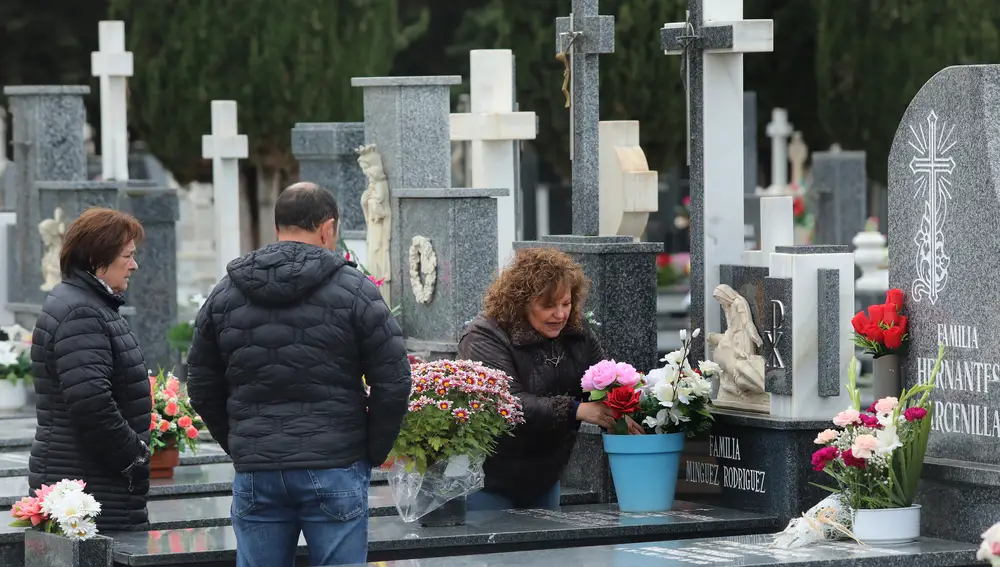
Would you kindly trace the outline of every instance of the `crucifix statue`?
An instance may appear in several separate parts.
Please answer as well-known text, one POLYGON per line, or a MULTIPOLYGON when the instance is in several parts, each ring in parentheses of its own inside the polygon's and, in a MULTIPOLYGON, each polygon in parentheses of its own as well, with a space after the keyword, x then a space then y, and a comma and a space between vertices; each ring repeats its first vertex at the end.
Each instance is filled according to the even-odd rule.
POLYGON ((574 235, 595 236, 599 234, 599 211, 597 206, 599 189, 599 159, 598 136, 599 108, 599 55, 614 52, 614 17, 598 15, 598 0, 572 0, 571 16, 556 18, 556 58, 564 64, 562 91, 570 109, 570 158, 572 162, 572 226, 574 235))
MULTIPOLYGON (((686 22, 666 24, 661 31, 662 46, 666 54, 681 55, 681 74, 687 96, 691 213, 691 327, 703 329, 702 337, 721 331, 721 311, 712 294, 719 283, 719 267, 723 265, 742 265, 743 236, 743 53, 773 51, 773 20, 743 20, 743 0, 689 0, 686 22)), ((692 343, 692 360, 704 359, 704 338, 692 343)))

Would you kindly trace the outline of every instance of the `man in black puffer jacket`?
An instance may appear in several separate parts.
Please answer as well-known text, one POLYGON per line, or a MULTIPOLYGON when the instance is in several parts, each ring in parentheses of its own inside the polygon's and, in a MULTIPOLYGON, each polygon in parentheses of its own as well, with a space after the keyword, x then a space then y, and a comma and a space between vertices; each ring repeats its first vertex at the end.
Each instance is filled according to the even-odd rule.
POLYGON ((188 362, 188 389, 193 405, 224 450, 231 455, 236 472, 233 487, 232 523, 237 539, 237 564, 242 567, 293 565, 300 528, 307 539, 311 566, 366 562, 367 556, 368 489, 372 467, 383 464, 401 428, 411 386, 410 368, 400 328, 373 282, 336 252, 339 212, 331 193, 310 183, 298 183, 284 190, 274 206, 279 241, 230 262, 225 276, 200 309, 188 362), (363 376, 371 391, 366 398, 363 376))

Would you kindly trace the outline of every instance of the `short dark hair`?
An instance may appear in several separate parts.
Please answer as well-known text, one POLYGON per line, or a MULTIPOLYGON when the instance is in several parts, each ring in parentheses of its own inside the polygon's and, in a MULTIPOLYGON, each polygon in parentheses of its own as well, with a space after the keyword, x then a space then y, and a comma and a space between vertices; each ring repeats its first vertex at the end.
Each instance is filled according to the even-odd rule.
POLYGON ((275 225, 278 230, 293 228, 309 231, 316 231, 321 224, 333 218, 336 223, 339 219, 339 210, 336 200, 331 192, 313 183, 305 182, 299 182, 287 187, 280 195, 276 201, 274 211, 275 225))
POLYGON ((76 268, 92 273, 109 266, 115 261, 129 242, 134 240, 137 245, 145 239, 145 232, 140 222, 131 215, 113 209, 94 207, 86 210, 68 226, 60 252, 60 269, 63 277, 68 278, 76 268))

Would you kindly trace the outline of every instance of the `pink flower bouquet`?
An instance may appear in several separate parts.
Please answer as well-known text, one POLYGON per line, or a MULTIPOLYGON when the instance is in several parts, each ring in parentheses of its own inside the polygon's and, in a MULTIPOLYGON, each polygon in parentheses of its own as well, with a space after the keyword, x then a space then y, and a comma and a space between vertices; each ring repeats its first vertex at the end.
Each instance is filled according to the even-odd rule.
POLYGON ((860 406, 860 395, 856 385, 856 368, 854 360, 850 366, 848 393, 854 405, 835 415, 832 422, 839 429, 826 429, 817 436, 814 443, 823 446, 812 455, 813 470, 826 473, 835 479, 839 488, 826 488, 832 492, 841 494, 853 510, 904 508, 912 505, 921 473, 931 425, 932 406, 929 397, 934 388, 944 350, 941 346, 938 358, 928 381, 904 390, 899 398, 891 397, 880 399, 863 411, 860 406))
POLYGON ((192 408, 187 394, 176 377, 170 371, 164 375, 162 368, 156 376, 149 372, 150 391, 153 401, 150 427, 151 437, 150 449, 153 454, 159 449, 174 445, 182 452, 187 448, 193 452, 197 451, 197 438, 204 425, 200 417, 192 408))
POLYGON ((94 517, 100 513, 102 507, 92 496, 84 491, 86 484, 81 480, 71 480, 65 479, 53 485, 43 485, 36 492, 35 496, 23 498, 12 506, 11 514, 15 519, 10 527, 32 528, 47 532, 59 533, 73 540, 84 540, 92 538, 97 532, 94 517))

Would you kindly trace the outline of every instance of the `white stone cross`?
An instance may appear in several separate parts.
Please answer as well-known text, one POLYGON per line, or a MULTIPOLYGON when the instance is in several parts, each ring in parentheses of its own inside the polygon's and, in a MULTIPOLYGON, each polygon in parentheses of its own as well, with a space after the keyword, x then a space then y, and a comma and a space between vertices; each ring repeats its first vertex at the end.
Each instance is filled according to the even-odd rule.
POLYGON ((657 172, 649 170, 645 155, 639 144, 639 121, 600 121, 599 126, 599 184, 600 236, 630 236, 637 239, 644 233, 650 213, 658 211, 658 193, 657 172))
POLYGON ((770 256, 778 246, 794 246, 794 230, 793 197, 789 196, 778 196, 776 197, 761 197, 760 202, 760 222, 761 230, 760 239, 761 245, 759 250, 749 250, 743 252, 744 263, 749 266, 769 267, 770 256))
POLYGON ((133 53, 125 51, 125 29, 123 21, 100 21, 99 26, 99 51, 92 53, 92 75, 100 78, 100 101, 102 178, 106 180, 116 180, 123 181, 129 179, 128 162, 127 106, 126 87, 127 78, 133 76, 133 53))
POLYGON ((712 294, 719 283, 719 266, 741 264, 744 239, 743 53, 773 51, 773 20, 743 20, 743 0, 689 0, 687 22, 665 24, 661 32, 662 47, 666 54, 682 55, 685 83, 688 90, 690 139, 691 251, 692 327, 702 329, 701 338, 691 346, 694 359, 704 359, 704 339, 709 333, 722 331, 719 307, 712 294))
POLYGON ((239 194, 240 188, 239 159, 248 158, 248 136, 237 134, 237 107, 235 101, 213 100, 211 104, 212 134, 202 136, 202 154, 204 159, 213 159, 213 185, 217 274, 219 278, 225 276, 227 263, 241 255, 240 205, 239 194))
POLYGON ((450 114, 451 141, 471 141, 471 187, 510 189, 509 195, 497 198, 498 264, 501 269, 512 254, 517 232, 515 208, 516 190, 515 152, 519 151, 519 141, 534 139, 537 133, 535 112, 514 112, 513 55, 511 50, 470 50, 471 113, 450 114))
POLYGON ((775 107, 772 111, 772 118, 766 129, 767 136, 771 138, 772 144, 771 159, 772 157, 771 191, 784 191, 788 185, 788 139, 793 131, 792 125, 788 120, 787 110, 775 107))

